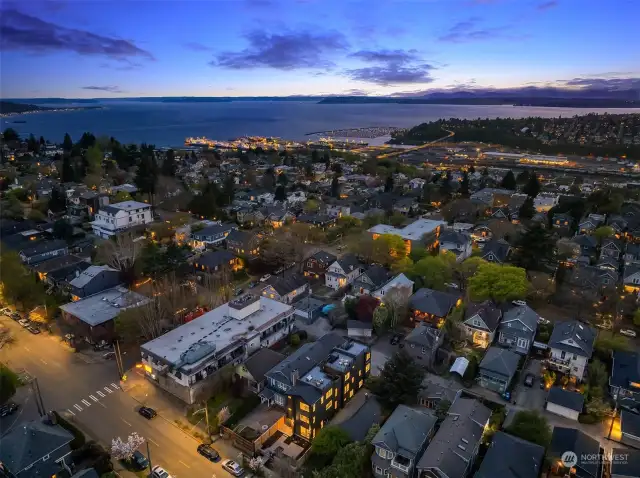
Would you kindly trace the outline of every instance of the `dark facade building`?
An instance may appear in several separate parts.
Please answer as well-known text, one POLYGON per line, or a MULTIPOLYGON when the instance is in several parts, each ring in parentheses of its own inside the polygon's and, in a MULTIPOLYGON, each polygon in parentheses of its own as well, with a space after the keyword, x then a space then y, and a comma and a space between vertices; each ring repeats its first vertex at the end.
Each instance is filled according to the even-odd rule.
POLYGON ((331 264, 337 260, 336 256, 330 253, 323 251, 318 251, 304 262, 303 270, 304 276, 315 278, 323 278, 325 273, 331 264))
POLYGON ((53 240, 51 241, 42 241, 29 247, 26 247, 20 250, 19 255, 23 263, 30 265, 37 264, 58 256, 68 255, 68 247, 66 241, 62 240, 53 240))
POLYGON ((70 281, 71 291, 70 289, 72 301, 76 301, 114 287, 120 284, 120 272, 108 266, 90 266, 70 281))
POLYGON ((260 240, 257 235, 249 232, 236 230, 232 230, 226 237, 226 246, 227 250, 232 252, 237 255, 252 259, 256 258, 259 254, 259 248, 260 240))

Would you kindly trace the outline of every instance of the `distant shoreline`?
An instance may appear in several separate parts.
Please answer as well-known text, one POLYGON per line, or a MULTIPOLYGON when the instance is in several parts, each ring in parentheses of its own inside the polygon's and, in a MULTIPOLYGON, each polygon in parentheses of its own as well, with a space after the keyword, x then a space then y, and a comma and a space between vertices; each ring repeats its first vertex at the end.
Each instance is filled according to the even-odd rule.
POLYGON ((58 112, 75 111, 85 110, 104 109, 104 106, 81 106, 77 107, 72 107, 50 108, 41 108, 32 110, 28 110, 20 112, 0 113, 0 118, 7 118, 15 116, 25 115, 29 114, 58 112))

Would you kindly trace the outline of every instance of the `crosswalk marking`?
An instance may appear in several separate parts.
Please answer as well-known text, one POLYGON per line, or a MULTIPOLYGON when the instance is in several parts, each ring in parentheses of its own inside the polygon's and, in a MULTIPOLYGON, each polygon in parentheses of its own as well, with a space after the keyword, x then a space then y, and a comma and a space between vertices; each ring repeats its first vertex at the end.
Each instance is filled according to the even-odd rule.
POLYGON ((88 408, 91 404, 85 399, 82 399, 82 403, 86 405, 88 408))
POLYGON ((98 400, 94 395, 89 395, 90 398, 95 402, 99 401, 98 400))
POLYGON ((105 394, 100 391, 95 392, 101 397, 105 397, 105 394))
POLYGON ((82 411, 82 407, 78 406, 80 405, 74 404, 74 406, 78 411, 82 411))
POLYGON ((70 409, 67 409, 67 413, 68 411, 71 415, 75 416, 75 412, 74 414, 70 409))
POLYGON ((111 385, 115 390, 119 390, 119 386, 114 383, 111 383, 111 385))
POLYGON ((105 386, 104 389, 106 391, 110 394, 114 392, 109 388, 105 386))

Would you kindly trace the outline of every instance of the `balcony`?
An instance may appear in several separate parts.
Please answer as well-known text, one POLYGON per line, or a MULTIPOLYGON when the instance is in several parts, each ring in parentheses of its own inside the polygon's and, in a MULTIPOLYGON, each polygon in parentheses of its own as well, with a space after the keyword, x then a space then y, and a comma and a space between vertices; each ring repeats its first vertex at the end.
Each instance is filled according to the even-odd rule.
POLYGON ((403 456, 396 454, 391 462, 391 466, 399 470, 408 475, 409 475, 412 467, 412 460, 403 456))
POLYGON ((547 360, 548 365, 552 368, 554 368, 561 371, 566 370, 571 368, 571 360, 569 359, 561 359, 556 357, 550 356, 547 360))

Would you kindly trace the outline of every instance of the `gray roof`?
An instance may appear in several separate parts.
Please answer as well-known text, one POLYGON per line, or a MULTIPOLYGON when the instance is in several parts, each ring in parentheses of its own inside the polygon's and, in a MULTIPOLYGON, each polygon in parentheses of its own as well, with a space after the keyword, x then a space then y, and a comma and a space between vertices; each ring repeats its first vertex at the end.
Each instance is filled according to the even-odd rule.
POLYGON ((80 275, 73 279, 69 284, 75 287, 80 288, 85 286, 95 277, 104 271, 109 271, 118 272, 117 270, 112 268, 108 266, 98 266, 92 265, 84 270, 80 275))
POLYGON ((237 224, 225 223, 217 224, 206 227, 198 231, 192 233, 193 237, 197 237, 212 236, 223 233, 223 232, 230 231, 237 228, 237 224))
POLYGON ((461 232, 451 231, 445 231, 440 235, 439 242, 441 243, 448 242, 453 243, 458 245, 462 245, 470 242, 470 235, 461 232))
POLYGON ((627 389, 631 388, 630 382, 640 383, 640 354, 637 352, 617 351, 613 351, 613 358, 612 371, 609 380, 609 384, 627 389))
POLYGON ((421 288, 410 297, 409 303, 411 308, 427 313, 432 314, 438 317, 443 317, 447 315, 452 307, 454 307, 460 296, 449 293, 425 288, 421 288))
POLYGON ((479 469, 473 478, 538 478, 545 452, 544 447, 497 430, 479 469))
POLYGON ((206 253, 196 259, 195 259, 194 263, 200 265, 204 265, 210 269, 214 269, 219 266, 226 264, 228 265, 231 260, 235 258, 235 255, 229 251, 225 250, 219 250, 206 253))
POLYGON ((319 250, 321 251, 316 252, 312 257, 319 261, 321 261, 327 264, 330 264, 334 262, 337 258, 336 256, 330 253, 323 250, 319 250))
POLYGON ((333 348, 342 345, 346 339, 335 333, 327 333, 314 342, 309 342, 304 344, 296 351, 266 373, 265 377, 271 377, 278 381, 291 386, 291 372, 298 369, 299 377, 302 377, 321 361, 328 357, 333 348))
POLYGON ((491 415, 491 410, 475 399, 465 398, 457 398, 449 410, 448 414, 418 463, 418 469, 423 470, 433 468, 438 468, 450 478, 464 478, 469 463, 474 457, 474 452, 481 439, 485 426, 491 415))
POLYGON ((405 338, 405 342, 411 344, 429 349, 432 349, 437 343, 440 337, 441 333, 440 329, 434 328, 423 323, 417 325, 405 338))
POLYGON ((52 271, 71 265, 76 264, 83 261, 81 257, 74 255, 65 255, 63 256, 58 256, 40 263, 34 266, 34 270, 38 272, 46 274, 52 271))
POLYGON ((388 280, 390 275, 389 271, 383 267, 376 265, 371 265, 362 275, 366 275, 371 281, 376 288, 380 287, 385 284, 388 280))
POLYGON ((275 291, 281 296, 288 294, 293 291, 299 289, 307 283, 307 279, 303 276, 294 273, 286 277, 277 277, 271 284, 275 291))
POLYGON ((255 380, 259 382, 263 380, 266 373, 279 363, 286 358, 286 356, 269 348, 261 348, 247 359, 243 365, 255 380))
POLYGON ((348 434, 353 441, 363 441, 371 427, 375 424, 380 424, 383 419, 382 407, 373 395, 369 395, 364 402, 353 415, 343 422, 338 425, 341 428, 348 434))
POLYGON ((126 309, 143 305, 150 300, 146 297, 120 286, 103 291, 75 302, 71 302, 60 306, 60 309, 76 317, 91 326, 96 326, 115 318, 120 312, 126 309))
POLYGON ((632 264, 625 266, 623 272, 623 279, 626 279, 625 280, 630 277, 634 274, 638 272, 640 272, 640 265, 636 264, 632 264))
POLYGON ((306 403, 309 404, 313 404, 317 402, 323 395, 323 391, 309 384, 302 382, 298 381, 295 386, 288 390, 287 395, 298 396, 306 403))
POLYGON ((612 455, 614 456, 627 455, 627 460, 613 460, 611 467, 611 476, 632 477, 640 477, 640 450, 628 448, 623 449, 619 448, 613 448, 612 455))
POLYGON ((422 387, 418 395, 419 397, 424 399, 439 400, 446 400, 453 402, 458 392, 458 390, 446 387, 441 384, 436 382, 432 382, 428 379, 425 379, 422 384, 422 387))
POLYGON ((437 422, 437 418, 431 412, 426 409, 415 409, 402 404, 397 406, 391 415, 383 425, 373 439, 372 444, 376 445, 383 444, 386 448, 407 458, 413 458, 417 455, 437 422))
POLYGON ((494 332, 498 327, 502 313, 500 309, 496 307, 492 301, 488 300, 481 303, 477 303, 471 302, 467 304, 464 315, 464 321, 476 315, 479 315, 490 331, 494 332))
POLYGON ((621 430, 623 435, 627 434, 636 437, 640 437, 640 416, 626 410, 622 410, 621 414, 620 423, 621 430))
POLYGON ((242 231, 234 229, 227 235, 226 240, 236 242, 243 244, 249 244, 252 240, 258 237, 254 234, 246 231, 242 231))
POLYGON ((373 323, 356 320, 347 320, 347 329, 361 329, 372 330, 374 326, 371 324, 373 323))
MULTIPOLYGON (((573 428, 555 426, 553 429, 551 443, 547 450, 548 456, 561 457, 563 453, 569 450, 577 454, 578 458, 582 455, 595 455, 600 453, 600 445, 598 441, 580 430, 573 428)), ((584 470, 594 477, 597 476, 599 466, 596 461, 582 463, 579 458, 576 468, 580 468, 584 470)))
POLYGON ((73 435, 58 425, 51 425, 38 421, 32 421, 15 428, 0 439, 0 459, 15 475, 40 459, 40 463, 32 468, 33 473, 28 476, 41 476, 35 472, 40 470, 43 476, 51 476, 58 468, 53 459, 59 456, 53 456, 46 462, 41 461, 44 456, 69 443, 73 440, 73 435))
POLYGON ((498 374, 507 377, 512 377, 516 372, 520 358, 518 354, 509 350, 496 347, 489 347, 479 366, 480 369, 498 374))
POLYGON ((530 329, 534 334, 537 329, 537 322, 539 315, 532 309, 527 305, 517 306, 511 308, 504 312, 501 322, 503 324, 510 321, 517 320, 521 322, 530 329))
POLYGON ((67 248, 67 243, 63 240, 54 240, 50 241, 42 241, 31 247, 26 247, 20 250, 20 253, 24 254, 27 257, 57 250, 67 248))
POLYGON ((582 412, 584 404, 584 395, 577 392, 562 389, 561 387, 553 386, 549 391, 547 402, 554 404, 580 412, 582 412))
POLYGON ((72 476, 71 478, 99 478, 98 474, 94 468, 87 468, 89 469, 82 470, 72 476))
POLYGON ((588 247, 593 248, 595 249, 597 245, 597 241, 594 237, 587 235, 582 234, 584 235, 577 235, 571 240, 582 247, 588 247))
POLYGON ((593 350, 593 346, 596 336, 596 331, 592 327, 574 320, 565 322, 556 323, 548 344, 550 348, 554 348, 589 358, 591 358, 593 350), (566 344, 561 342, 571 340, 575 345, 566 344))
POLYGON ((353 254, 347 254, 336 260, 343 270, 347 273, 361 266, 360 262, 357 257, 353 254))
POLYGON ((501 262, 504 262, 506 259, 510 250, 510 246, 507 242, 501 239, 487 241, 482 249, 482 257, 484 257, 491 253, 501 262))

